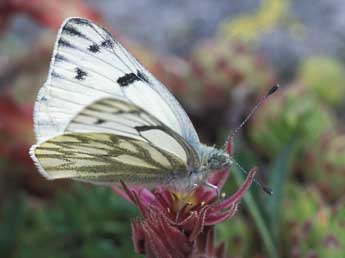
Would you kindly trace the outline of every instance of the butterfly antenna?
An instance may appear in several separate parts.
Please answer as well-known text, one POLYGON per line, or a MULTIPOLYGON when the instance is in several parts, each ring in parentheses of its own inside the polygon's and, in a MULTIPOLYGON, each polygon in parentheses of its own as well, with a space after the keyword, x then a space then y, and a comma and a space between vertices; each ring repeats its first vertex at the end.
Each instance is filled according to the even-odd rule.
POLYGON ((279 84, 276 84, 264 95, 252 109, 249 113, 237 128, 232 131, 228 137, 228 141, 226 142, 231 142, 233 138, 239 131, 247 122, 253 115, 257 110, 267 99, 270 96, 278 90, 280 86, 279 84))
MULTIPOLYGON (((266 193, 270 195, 274 194, 273 193, 273 190, 269 187, 265 185, 261 182, 258 180, 254 178, 253 181, 256 185, 257 185, 266 193)), ((241 171, 241 172, 247 176, 248 175, 248 171, 245 170, 236 160, 232 159, 233 164, 235 164, 241 171)))
MULTIPOLYGON (((236 134, 238 134, 239 131, 247 122, 253 115, 257 110, 267 99, 267 98, 273 94, 279 89, 280 85, 276 84, 264 95, 252 109, 249 113, 237 128, 230 133, 226 142, 225 147, 226 151, 231 155, 232 155, 233 148, 232 143, 233 145, 233 139, 236 134)), ((259 186, 264 192, 270 195, 274 194, 273 193, 272 189, 269 187, 265 185, 256 179, 252 181, 259 186)), ((232 159, 234 164, 246 175, 249 173, 238 163, 238 162, 233 159, 232 159)))

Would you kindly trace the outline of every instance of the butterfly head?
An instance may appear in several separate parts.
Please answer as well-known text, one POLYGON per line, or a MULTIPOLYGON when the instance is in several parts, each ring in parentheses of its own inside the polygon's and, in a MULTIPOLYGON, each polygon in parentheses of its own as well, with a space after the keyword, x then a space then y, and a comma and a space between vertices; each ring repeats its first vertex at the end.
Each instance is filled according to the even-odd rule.
POLYGON ((199 154, 202 166, 202 168, 207 169, 205 170, 211 171, 220 170, 224 168, 229 167, 232 165, 232 160, 228 153, 227 154, 224 150, 216 149, 215 147, 205 146, 207 145, 202 145, 199 149, 199 154))
POLYGON ((230 167, 232 164, 232 160, 230 156, 223 150, 216 149, 216 148, 204 145, 201 145, 198 151, 201 162, 201 165, 199 169, 192 172, 192 177, 194 177, 194 181, 198 184, 202 183, 200 182, 205 182, 210 175, 216 171, 222 170, 222 169, 230 167))

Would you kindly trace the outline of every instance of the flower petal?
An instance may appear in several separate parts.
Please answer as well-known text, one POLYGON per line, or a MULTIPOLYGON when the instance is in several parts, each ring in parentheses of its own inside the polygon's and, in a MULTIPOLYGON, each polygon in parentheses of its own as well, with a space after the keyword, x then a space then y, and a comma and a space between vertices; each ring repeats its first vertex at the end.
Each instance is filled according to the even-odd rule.
POLYGON ((191 241, 195 241, 200 233, 204 230, 204 224, 205 220, 209 207, 210 206, 205 206, 200 210, 199 214, 196 214, 199 216, 195 216, 199 219, 198 220, 195 224, 192 232, 189 237, 190 242, 191 241))
POLYGON ((192 242, 190 242, 184 232, 178 228, 170 224, 169 222, 165 217, 160 215, 158 211, 151 211, 144 220, 140 221, 132 221, 133 236, 133 240, 135 244, 135 250, 140 253, 145 254, 150 258, 159 258, 163 257, 172 258, 182 258, 189 257, 189 255, 192 251, 192 242))
POLYGON ((210 177, 208 181, 212 184, 218 187, 219 192, 223 187, 228 177, 229 173, 229 169, 227 167, 226 169, 220 170, 216 172, 210 177))
POLYGON ((221 212, 219 212, 219 210, 214 211, 211 208, 205 220, 205 225, 208 226, 215 225, 227 220, 233 216, 234 216, 237 211, 237 204, 235 204, 225 211, 221 212))
POLYGON ((251 185, 254 179, 257 169, 258 168, 252 168, 248 173, 248 175, 246 179, 240 188, 231 196, 215 206, 218 209, 228 209, 232 206, 238 202, 239 202, 251 185))

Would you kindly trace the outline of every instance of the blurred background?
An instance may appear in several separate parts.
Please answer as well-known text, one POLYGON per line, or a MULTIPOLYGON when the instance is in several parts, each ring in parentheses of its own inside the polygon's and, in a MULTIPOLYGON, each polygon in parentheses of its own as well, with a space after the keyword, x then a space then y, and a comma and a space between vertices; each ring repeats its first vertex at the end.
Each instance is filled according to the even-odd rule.
MULTIPOLYGON (((271 197, 264 194, 255 184, 242 203, 236 217, 216 227, 218 240, 225 242, 232 258, 261 257, 274 258, 283 257, 344 258, 345 242, 345 134, 344 130, 345 86, 345 3, 341 0, 261 0, 215 1, 101 0, 95 1, 69 0, 1 0, 0 5, 0 257, 8 258, 47 257, 55 258, 140 257, 133 252, 129 218, 135 218, 139 212, 109 189, 67 181, 47 181, 40 176, 28 155, 28 148, 35 142, 32 126, 33 103, 38 90, 46 79, 56 33, 62 21, 68 16, 82 16, 104 25, 159 79, 171 90, 184 106, 204 143, 222 145, 231 129, 239 125, 242 119, 273 84, 279 82, 282 88, 265 103, 235 139, 235 159, 247 170, 254 166, 259 166, 261 180, 272 187, 275 194, 271 197)), ((225 189, 230 195, 243 180, 241 172, 234 166, 225 189)))

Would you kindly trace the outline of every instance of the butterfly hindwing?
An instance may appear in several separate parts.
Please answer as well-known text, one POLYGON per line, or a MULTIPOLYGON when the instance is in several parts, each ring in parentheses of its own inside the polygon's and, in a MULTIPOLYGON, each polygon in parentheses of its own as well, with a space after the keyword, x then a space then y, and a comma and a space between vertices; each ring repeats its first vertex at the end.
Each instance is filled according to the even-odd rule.
POLYGON ((60 29, 56 43, 47 81, 40 91, 35 107, 35 127, 38 140, 40 142, 63 133, 77 113, 84 109, 84 107, 102 98, 114 98, 126 102, 133 103, 155 117, 165 125, 181 136, 191 145, 197 145, 199 140, 194 128, 185 112, 176 100, 165 87, 157 80, 133 57, 128 52, 109 32, 85 19, 79 18, 71 18, 66 20, 60 29))
POLYGON ((31 149, 32 156, 42 172, 48 179, 69 178, 95 183, 104 184, 108 184, 117 183, 122 180, 130 184, 138 184, 142 185, 154 183, 168 183, 176 177, 182 177, 187 175, 188 171, 185 162, 176 156, 147 142, 113 134, 107 133, 70 133, 54 137, 31 149))
POLYGON ((187 164, 194 167, 199 167, 199 158, 193 147, 178 134, 163 124, 163 123, 140 107, 127 102, 112 98, 106 98, 97 101, 87 106, 74 117, 64 132, 105 132, 136 139, 146 142, 148 142, 177 156, 187 164))

